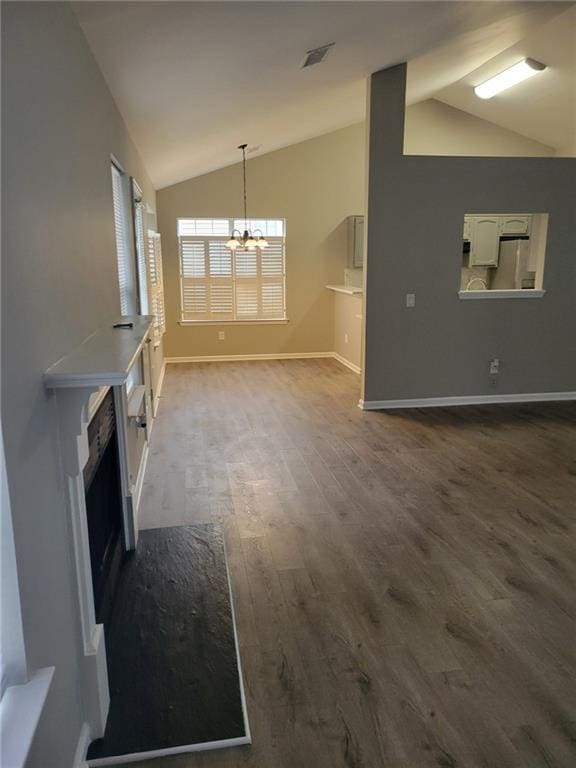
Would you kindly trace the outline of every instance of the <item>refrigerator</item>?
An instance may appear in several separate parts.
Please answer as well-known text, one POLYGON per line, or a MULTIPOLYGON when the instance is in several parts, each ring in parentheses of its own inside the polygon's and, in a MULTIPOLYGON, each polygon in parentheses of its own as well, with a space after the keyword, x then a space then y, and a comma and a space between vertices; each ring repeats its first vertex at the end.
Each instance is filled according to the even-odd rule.
POLYGON ((526 239, 516 239, 512 240, 502 240, 500 244, 498 266, 492 273, 490 284, 490 290, 505 290, 534 288, 535 280, 535 272, 530 262, 530 241, 526 239))

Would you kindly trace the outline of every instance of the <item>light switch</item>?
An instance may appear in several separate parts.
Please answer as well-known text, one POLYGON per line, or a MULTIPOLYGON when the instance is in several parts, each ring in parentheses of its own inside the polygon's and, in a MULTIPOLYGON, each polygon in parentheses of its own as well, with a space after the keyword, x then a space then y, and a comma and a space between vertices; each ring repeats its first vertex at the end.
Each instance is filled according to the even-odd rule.
POLYGON ((218 334, 218 340, 225 340, 225 331, 219 331, 218 334))
POLYGON ((348 335, 346 332, 344 335, 344 341, 347 345, 348 344, 349 338, 348 339, 348 335))
POLYGON ((411 308, 415 307, 415 294, 413 293, 407 293, 406 296, 406 306, 407 308, 411 308))

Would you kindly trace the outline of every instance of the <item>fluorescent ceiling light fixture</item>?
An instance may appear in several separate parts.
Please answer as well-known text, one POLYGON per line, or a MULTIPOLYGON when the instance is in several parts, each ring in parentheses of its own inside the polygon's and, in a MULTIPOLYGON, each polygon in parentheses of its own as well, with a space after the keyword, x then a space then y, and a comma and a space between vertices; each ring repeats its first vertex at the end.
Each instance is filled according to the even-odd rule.
POLYGON ((475 93, 479 98, 488 99, 505 90, 539 73, 546 69, 545 65, 530 58, 526 58, 474 88, 475 93))

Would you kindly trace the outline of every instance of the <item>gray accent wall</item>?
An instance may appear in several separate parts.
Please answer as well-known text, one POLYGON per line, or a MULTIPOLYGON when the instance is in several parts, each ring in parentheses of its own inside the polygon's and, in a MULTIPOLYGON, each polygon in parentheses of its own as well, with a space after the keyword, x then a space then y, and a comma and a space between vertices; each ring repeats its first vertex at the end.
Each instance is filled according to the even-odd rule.
POLYGON ((403 156, 406 64, 375 73, 369 81, 367 208, 367 256, 365 314, 364 402, 418 398, 563 392, 576 390, 576 158, 456 157, 403 156), (460 300, 458 294, 462 254, 462 229, 464 213, 532 212, 550 213, 544 285, 547 294, 541 299, 460 300), (497 386, 490 386, 487 361, 498 356, 501 370, 497 386), (416 293, 416 306, 411 310, 405 306, 407 293, 416 293))
POLYGON ((42 372, 96 329, 120 313, 113 219, 110 160, 111 153, 138 179, 148 203, 155 207, 155 194, 69 3, 2 3, 2 418, 28 668, 55 666, 55 674, 28 763, 29 768, 70 768, 85 715, 79 680, 79 660, 82 648, 70 526, 66 511, 64 482, 59 456, 55 399, 43 388, 42 372))

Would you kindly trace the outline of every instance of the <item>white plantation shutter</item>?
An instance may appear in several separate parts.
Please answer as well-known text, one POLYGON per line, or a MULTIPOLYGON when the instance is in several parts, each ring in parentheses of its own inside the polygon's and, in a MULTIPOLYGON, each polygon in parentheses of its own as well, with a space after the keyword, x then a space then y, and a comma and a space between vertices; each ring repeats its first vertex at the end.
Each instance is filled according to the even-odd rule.
POLYGON ((261 311, 264 316, 272 318, 285 317, 285 252, 284 239, 268 237, 269 247, 260 252, 261 266, 261 286, 260 291, 261 311))
POLYGON ((233 228, 242 229, 246 223, 238 220, 216 219, 180 219, 178 223, 181 291, 181 320, 186 321, 280 320, 285 319, 285 273, 284 220, 260 220, 247 223, 254 230, 257 226, 265 235, 269 244, 268 248, 251 251, 239 248, 233 252, 225 246, 233 228))
POLYGON ((149 311, 154 317, 154 336, 157 343, 165 332, 165 308, 163 282, 162 255, 161 246, 161 238, 160 234, 152 230, 148 230, 148 287, 149 311))
POLYGON ((128 209, 128 200, 125 187, 125 177, 115 164, 111 164, 116 247, 121 311, 122 315, 134 314, 136 310, 136 298, 134 290, 134 277, 132 259, 130 224, 130 217, 128 209))
POLYGON ((146 315, 150 313, 148 281, 147 256, 147 252, 145 240, 144 219, 145 210, 143 203, 135 203, 134 213, 136 242, 137 260, 138 279, 140 304, 140 313, 146 315))

